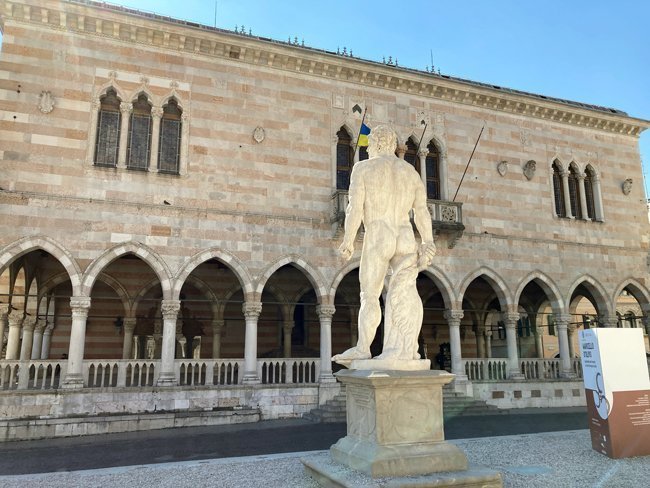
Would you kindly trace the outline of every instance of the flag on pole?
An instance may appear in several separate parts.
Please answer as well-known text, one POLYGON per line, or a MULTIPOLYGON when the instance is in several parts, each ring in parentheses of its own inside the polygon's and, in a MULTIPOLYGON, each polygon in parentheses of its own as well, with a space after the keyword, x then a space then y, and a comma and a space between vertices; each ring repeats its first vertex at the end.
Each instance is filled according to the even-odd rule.
POLYGON ((368 135, 370 134, 371 130, 366 124, 362 122, 360 130, 360 132, 358 140, 358 146, 365 147, 369 146, 368 135))

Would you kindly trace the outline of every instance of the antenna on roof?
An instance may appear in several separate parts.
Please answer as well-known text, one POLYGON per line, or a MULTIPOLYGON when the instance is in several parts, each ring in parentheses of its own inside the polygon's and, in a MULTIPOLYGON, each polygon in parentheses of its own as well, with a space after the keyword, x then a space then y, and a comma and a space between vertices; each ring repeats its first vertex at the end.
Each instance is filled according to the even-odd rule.
POLYGON ((218 2, 219 1, 215 0, 214 15, 214 25, 215 29, 217 25, 217 12, 218 2))

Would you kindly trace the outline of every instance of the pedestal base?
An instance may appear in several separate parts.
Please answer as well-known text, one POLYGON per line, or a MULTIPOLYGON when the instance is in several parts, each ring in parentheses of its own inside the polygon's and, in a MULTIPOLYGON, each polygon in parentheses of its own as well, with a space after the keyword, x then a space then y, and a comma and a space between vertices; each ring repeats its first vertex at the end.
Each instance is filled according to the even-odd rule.
MULTIPOLYGON (((431 361, 422 359, 418 360, 405 360, 383 359, 366 359, 364 360, 352 360, 346 365, 349 369, 354 370, 383 371, 421 371, 430 370, 431 361)), ((344 364, 340 360, 339 363, 344 364)))
POLYGON ((380 480, 374 479, 366 475, 335 462, 325 454, 320 454, 301 460, 308 475, 317 481, 320 486, 331 488, 390 488, 442 488, 446 487, 467 488, 499 488, 503 487, 501 474, 493 470, 476 467, 471 467, 467 470, 454 472, 443 472, 417 476, 384 478, 380 480))
POLYGON ((443 441, 429 443, 382 446, 372 442, 355 439, 347 435, 330 448, 332 459, 353 469, 368 474, 374 478, 385 477, 403 476, 450 471, 459 471, 468 469, 468 463, 465 454, 456 446, 443 441))

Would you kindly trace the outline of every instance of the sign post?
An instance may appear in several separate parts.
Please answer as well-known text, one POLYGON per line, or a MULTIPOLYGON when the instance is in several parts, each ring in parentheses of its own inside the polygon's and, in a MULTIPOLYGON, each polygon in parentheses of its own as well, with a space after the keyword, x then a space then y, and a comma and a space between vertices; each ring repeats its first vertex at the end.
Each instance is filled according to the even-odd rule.
POLYGON ((580 331, 580 347, 584 382, 592 444, 593 449, 612 458, 617 458, 650 455, 650 382, 645 352, 645 347, 642 329, 595 328, 580 331))

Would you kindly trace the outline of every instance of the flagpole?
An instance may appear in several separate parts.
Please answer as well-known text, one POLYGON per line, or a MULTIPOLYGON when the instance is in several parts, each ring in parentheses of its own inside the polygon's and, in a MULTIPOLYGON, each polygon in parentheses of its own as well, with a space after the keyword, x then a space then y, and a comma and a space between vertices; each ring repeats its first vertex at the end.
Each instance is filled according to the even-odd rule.
POLYGON ((486 125, 484 125, 481 130, 478 137, 474 147, 467 164, 464 172, 462 176, 459 184, 453 199, 452 202, 455 202, 456 197, 461 186, 473 156, 475 151, 477 147, 485 126, 486 125))
POLYGON ((361 130, 364 124, 367 108, 365 106, 360 127, 358 133, 357 139, 355 145, 353 155, 353 159, 356 154, 361 133, 361 130))
POLYGON ((422 141, 428 125, 428 123, 424 121, 422 122, 425 122, 425 126, 422 134, 418 143, 418 145, 416 151, 416 157, 417 159, 418 155, 422 141))

